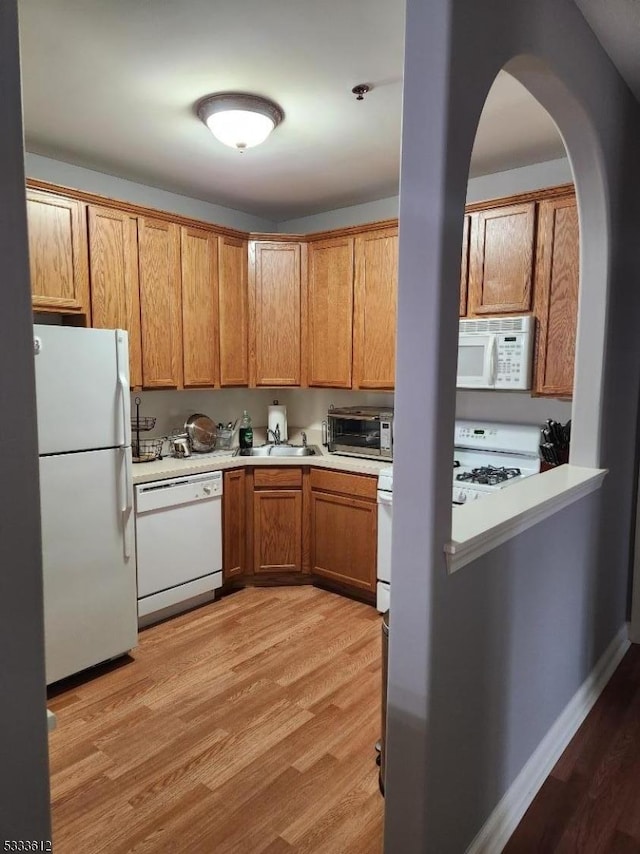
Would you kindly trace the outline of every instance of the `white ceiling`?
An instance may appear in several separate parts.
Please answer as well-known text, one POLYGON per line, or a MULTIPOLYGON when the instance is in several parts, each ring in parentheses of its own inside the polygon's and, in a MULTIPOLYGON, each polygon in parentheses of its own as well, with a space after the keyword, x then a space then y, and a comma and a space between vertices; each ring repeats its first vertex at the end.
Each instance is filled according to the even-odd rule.
MULTIPOLYGON (((107 0, 20 0, 26 145, 27 150, 279 221, 394 195, 398 188, 403 58, 403 3, 383 0, 107 0), (266 95, 281 104, 287 118, 264 145, 241 154, 218 143, 194 114, 194 104, 208 93, 233 90, 266 95), (374 86, 363 102, 356 102, 350 88, 363 81, 374 86)), ((471 172, 474 176, 564 156, 564 149, 551 119, 516 81, 502 73, 489 96, 476 142, 471 172)))

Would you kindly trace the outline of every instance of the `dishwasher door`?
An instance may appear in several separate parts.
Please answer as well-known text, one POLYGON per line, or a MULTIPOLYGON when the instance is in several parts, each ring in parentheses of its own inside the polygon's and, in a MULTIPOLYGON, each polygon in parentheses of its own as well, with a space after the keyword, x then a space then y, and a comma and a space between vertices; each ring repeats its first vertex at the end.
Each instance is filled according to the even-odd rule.
POLYGON ((138 485, 136 489, 136 515, 138 594, 138 615, 142 617, 170 607, 222 587, 222 472, 214 472, 138 485))

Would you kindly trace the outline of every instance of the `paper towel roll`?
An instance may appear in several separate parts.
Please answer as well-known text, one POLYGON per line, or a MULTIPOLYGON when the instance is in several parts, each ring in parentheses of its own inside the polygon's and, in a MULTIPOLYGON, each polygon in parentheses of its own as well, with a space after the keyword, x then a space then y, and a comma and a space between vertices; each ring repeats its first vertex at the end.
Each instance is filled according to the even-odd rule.
MULTIPOLYGON (((287 417, 286 406, 278 404, 276 400, 273 404, 268 407, 268 429, 275 433, 277 427, 279 430, 280 440, 284 442, 288 440, 287 425, 287 417)), ((269 442, 274 438, 271 432, 268 437, 269 442)))

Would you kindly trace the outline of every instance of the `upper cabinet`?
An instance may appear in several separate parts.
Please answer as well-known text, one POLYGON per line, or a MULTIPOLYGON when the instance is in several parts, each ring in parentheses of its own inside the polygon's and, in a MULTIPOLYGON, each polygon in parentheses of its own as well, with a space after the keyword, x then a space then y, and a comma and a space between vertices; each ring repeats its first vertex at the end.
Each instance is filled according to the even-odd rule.
POLYGON ((302 384, 301 355, 303 297, 302 291, 303 273, 303 248, 299 243, 281 242, 256 242, 250 243, 250 327, 252 331, 251 365, 251 384, 257 386, 297 386, 302 384))
MULTIPOLYGON (((26 191, 33 309, 66 315, 66 322, 129 330, 131 386, 138 388, 311 387, 393 390, 395 381, 398 262, 398 231, 395 220, 312 235, 306 241, 294 236, 249 236, 231 230, 82 193, 32 181, 26 191)), ((463 222, 459 300, 460 317, 533 313, 537 322, 533 394, 566 397, 572 395, 579 287, 579 231, 574 189, 569 185, 468 206, 463 222)))
POLYGON ((247 386, 249 382, 249 317, 248 294, 248 245, 246 240, 225 236, 218 237, 219 333, 220 386, 224 387, 229 386, 247 386))
POLYGON ((352 237, 340 237, 310 243, 308 249, 308 382, 310 386, 350 388, 352 383, 353 297, 354 251, 354 241, 352 237))
POLYGON ((398 228, 386 228, 364 233, 355 237, 354 329, 353 342, 353 387, 365 389, 393 389, 395 380, 396 314, 398 265, 398 228))
POLYGON ((139 244, 139 272, 141 319, 143 385, 147 388, 176 388, 182 386, 182 338, 181 305, 180 226, 162 220, 139 216, 138 222, 139 244))
POLYGON ((529 312, 532 307, 532 285, 536 202, 510 205, 480 211, 473 219, 471 233, 469 297, 468 310, 469 315, 516 313, 529 312))
POLYGON ((137 219, 134 215, 110 208, 88 206, 89 261, 91 286, 91 307, 92 323, 93 327, 110 329, 117 328, 128 330, 129 335, 130 385, 136 387, 142 386, 142 371, 138 264, 137 219))
POLYGON ((462 317, 466 316, 468 299, 469 269, 470 236, 472 215, 464 215, 461 263, 460 287, 459 294, 459 316, 462 317))
POLYGON ((543 200, 539 206, 539 215, 535 287, 535 312, 538 324, 535 381, 535 393, 556 396, 571 396, 573 388, 579 281, 579 223, 575 194, 562 198, 543 200))
POLYGON ((29 188, 26 193, 32 302, 34 310, 86 315, 89 326, 90 308, 87 241, 84 203, 51 193, 29 188))
POLYGON ((183 375, 184 387, 210 387, 218 384, 219 371, 218 352, 218 242, 216 234, 208 230, 182 226, 180 232, 183 375))

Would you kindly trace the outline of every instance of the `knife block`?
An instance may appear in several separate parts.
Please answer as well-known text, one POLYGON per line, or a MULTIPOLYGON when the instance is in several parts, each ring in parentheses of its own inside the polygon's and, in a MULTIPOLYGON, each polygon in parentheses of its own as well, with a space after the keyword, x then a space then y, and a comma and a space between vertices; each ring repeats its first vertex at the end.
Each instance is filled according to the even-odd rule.
POLYGON ((569 448, 562 448, 557 451, 559 458, 560 462, 556 465, 549 463, 544 460, 540 460, 540 473, 548 471, 558 467, 558 465, 568 464, 569 460, 569 448))

